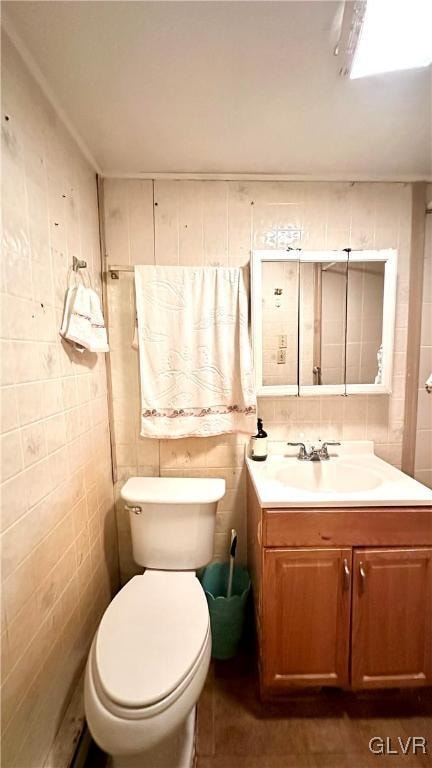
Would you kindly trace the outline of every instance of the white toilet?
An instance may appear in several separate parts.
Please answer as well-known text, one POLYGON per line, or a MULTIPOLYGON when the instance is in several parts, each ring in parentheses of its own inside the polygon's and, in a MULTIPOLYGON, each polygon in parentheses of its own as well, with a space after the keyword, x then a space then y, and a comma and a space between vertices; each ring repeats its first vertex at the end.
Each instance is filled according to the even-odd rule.
POLYGON ((217 503, 225 493, 225 480, 206 478, 137 478, 128 479, 121 492, 130 516, 134 561, 148 569, 144 573, 131 579, 116 596, 106 610, 92 644, 87 664, 85 683, 85 711, 90 732, 99 746, 112 757, 114 768, 191 768, 194 752, 195 706, 204 684, 210 662, 211 638, 207 600, 194 571, 212 560, 217 503))

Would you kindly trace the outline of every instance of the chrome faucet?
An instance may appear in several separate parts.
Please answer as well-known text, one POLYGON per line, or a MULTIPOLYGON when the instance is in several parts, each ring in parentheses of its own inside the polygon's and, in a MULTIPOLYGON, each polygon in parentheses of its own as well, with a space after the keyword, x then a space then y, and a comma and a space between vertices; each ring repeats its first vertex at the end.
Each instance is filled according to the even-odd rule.
POLYGON ((288 442, 287 446, 299 446, 299 451, 297 458, 299 460, 316 461, 329 460, 330 456, 328 452, 328 446, 339 446, 341 442, 327 441, 320 446, 316 447, 312 444, 310 451, 307 450, 304 442, 288 442))

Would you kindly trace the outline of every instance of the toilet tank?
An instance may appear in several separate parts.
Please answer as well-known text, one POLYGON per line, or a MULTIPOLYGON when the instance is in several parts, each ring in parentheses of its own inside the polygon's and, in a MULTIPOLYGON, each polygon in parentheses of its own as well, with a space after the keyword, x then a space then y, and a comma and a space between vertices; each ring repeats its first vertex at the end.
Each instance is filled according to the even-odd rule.
POLYGON ((214 538, 217 504, 225 493, 225 480, 217 478, 183 478, 133 477, 126 482, 121 491, 121 496, 129 513, 134 561, 138 564, 151 569, 168 570, 195 570, 209 563, 213 556, 214 538))

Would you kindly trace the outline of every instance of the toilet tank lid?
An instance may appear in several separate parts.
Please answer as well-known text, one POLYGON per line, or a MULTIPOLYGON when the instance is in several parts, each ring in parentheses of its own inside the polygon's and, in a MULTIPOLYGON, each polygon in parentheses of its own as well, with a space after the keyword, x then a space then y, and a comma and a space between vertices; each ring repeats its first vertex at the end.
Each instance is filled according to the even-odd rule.
POLYGON ((121 496, 128 504, 139 503, 164 504, 201 504, 218 502, 225 494, 225 480, 217 478, 137 477, 132 477, 127 480, 121 491, 121 496))

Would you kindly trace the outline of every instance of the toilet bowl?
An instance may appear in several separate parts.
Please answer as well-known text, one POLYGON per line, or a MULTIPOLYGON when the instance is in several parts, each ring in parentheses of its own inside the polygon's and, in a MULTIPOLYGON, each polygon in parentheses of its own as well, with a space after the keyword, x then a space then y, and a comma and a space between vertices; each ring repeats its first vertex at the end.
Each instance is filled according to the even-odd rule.
POLYGON ((225 490, 223 481, 214 480, 191 489, 190 483, 170 483, 161 478, 134 478, 132 500, 126 483, 124 491, 132 515, 140 518, 131 530, 139 560, 152 559, 152 568, 133 578, 122 588, 105 611, 93 641, 87 663, 84 695, 86 716, 90 732, 101 748, 110 755, 114 768, 191 768, 194 751, 195 706, 205 682, 211 656, 211 637, 207 600, 191 565, 209 557, 209 533, 213 539, 216 505, 225 490), (176 555, 179 539, 168 534, 177 513, 190 537, 181 538, 182 545, 176 555), (173 570, 178 561, 189 566, 187 570, 173 570), (156 485, 145 480, 161 480, 159 497, 156 485), (154 568, 155 564, 169 564, 170 570, 154 568), (189 493, 189 504, 180 489, 189 493))

